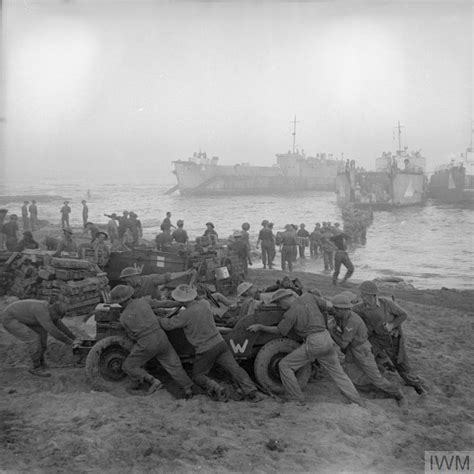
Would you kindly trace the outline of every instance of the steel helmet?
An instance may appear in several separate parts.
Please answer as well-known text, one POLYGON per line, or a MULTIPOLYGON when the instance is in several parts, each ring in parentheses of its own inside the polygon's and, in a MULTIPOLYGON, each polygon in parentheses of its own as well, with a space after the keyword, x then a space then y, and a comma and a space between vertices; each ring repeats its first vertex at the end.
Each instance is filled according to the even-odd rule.
POLYGON ((291 296, 293 296, 297 297, 298 295, 293 291, 289 289, 285 289, 281 288, 281 289, 275 291, 270 300, 270 303, 273 303, 279 301, 284 298, 291 296))
POLYGON ((378 289, 376 284, 372 281, 365 281, 361 283, 359 287, 359 291, 362 293, 375 295, 378 294, 378 289))
POLYGON ((141 270, 135 267, 127 267, 122 270, 119 278, 121 279, 141 274, 141 270))
POLYGON ((179 302, 189 302, 194 300, 197 296, 197 292, 194 288, 189 285, 185 284, 180 284, 172 291, 171 295, 173 299, 179 302))
POLYGON ((345 291, 340 294, 341 295, 343 295, 349 298, 351 302, 355 302, 357 299, 357 295, 349 291, 345 291))
POLYGON ((347 295, 341 293, 337 295, 332 299, 332 303, 335 308, 347 309, 351 309, 353 305, 352 304, 351 298, 347 295))
POLYGON ((246 222, 244 223, 243 223, 241 227, 242 227, 242 229, 246 231, 250 229, 250 224, 246 222))
POLYGON ((111 302, 119 304, 124 302, 130 299, 132 296, 134 292, 133 288, 127 285, 117 285, 117 286, 113 288, 110 294, 111 298, 111 302))
POLYGON ((241 296, 243 294, 249 289, 253 286, 253 284, 249 282, 243 282, 239 284, 237 288, 237 296, 241 296))

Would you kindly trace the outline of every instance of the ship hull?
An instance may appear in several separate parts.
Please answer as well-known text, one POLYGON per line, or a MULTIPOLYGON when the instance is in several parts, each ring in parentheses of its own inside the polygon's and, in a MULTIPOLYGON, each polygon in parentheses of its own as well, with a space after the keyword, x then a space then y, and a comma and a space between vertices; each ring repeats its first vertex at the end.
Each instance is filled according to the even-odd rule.
POLYGON ((270 194, 291 193, 308 190, 334 192, 336 188, 336 179, 338 170, 337 166, 313 167, 309 170, 299 170, 297 175, 285 174, 280 167, 240 166, 227 166, 215 165, 201 166, 186 162, 175 162, 175 174, 177 178, 179 192, 183 195, 228 195, 251 194, 270 194))
POLYGON ((474 203, 474 176, 465 174, 464 170, 457 168, 439 170, 431 176, 429 184, 429 197, 440 202, 453 204, 462 203, 474 203))
POLYGON ((426 179, 423 173, 413 173, 401 171, 393 172, 380 172, 349 173, 349 172, 340 173, 337 178, 337 202, 342 207, 350 203, 359 208, 370 208, 374 210, 389 210, 408 206, 423 205, 426 201, 426 179))

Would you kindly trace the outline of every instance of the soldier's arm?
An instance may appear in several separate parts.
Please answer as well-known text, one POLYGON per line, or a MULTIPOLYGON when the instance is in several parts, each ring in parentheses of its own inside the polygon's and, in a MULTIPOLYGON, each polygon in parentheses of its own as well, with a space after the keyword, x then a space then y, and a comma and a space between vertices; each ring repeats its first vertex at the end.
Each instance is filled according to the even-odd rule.
POLYGON ((162 300, 150 299, 149 303, 152 309, 159 308, 176 308, 182 306, 182 303, 172 300, 162 300))
POLYGON ((70 338, 73 340, 77 339, 76 338, 76 335, 60 320, 59 319, 56 323, 56 325, 58 328, 60 330, 70 338))
POLYGON ((43 310, 45 311, 40 311, 36 313, 36 317, 39 324, 52 336, 57 339, 66 344, 72 345, 75 338, 75 336, 70 337, 55 325, 52 320, 47 309, 43 310))
POLYGON ((179 328, 184 328, 187 324, 187 318, 186 311, 183 311, 170 318, 159 318, 160 325, 164 330, 168 331, 179 328))
POLYGON ((385 300, 386 306, 387 304, 387 309, 393 317, 394 318, 389 324, 394 328, 398 327, 407 319, 408 315, 406 311, 404 310, 394 302, 393 301, 385 300))

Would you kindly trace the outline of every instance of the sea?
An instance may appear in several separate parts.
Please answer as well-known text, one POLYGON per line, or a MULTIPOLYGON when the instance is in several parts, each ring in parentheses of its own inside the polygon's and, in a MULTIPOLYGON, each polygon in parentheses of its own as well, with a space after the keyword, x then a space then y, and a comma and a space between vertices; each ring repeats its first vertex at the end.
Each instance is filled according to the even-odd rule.
MULTIPOLYGON (((90 221, 105 224, 108 219, 103 215, 126 210, 137 213, 142 223, 145 239, 153 240, 167 211, 172 212, 172 222, 182 219, 191 239, 202 234, 208 221, 213 221, 220 238, 227 238, 245 222, 250 224, 251 243, 255 246, 262 219, 274 222, 274 231, 283 230, 285 224, 305 224, 310 233, 317 221, 342 222, 341 213, 336 203, 336 194, 326 192, 305 192, 289 195, 261 195, 189 197, 174 193, 166 196, 165 192, 175 184, 171 181, 157 184, 153 179, 124 183, 111 182, 95 183, 84 181, 63 181, 50 179, 29 184, 22 182, 0 182, 0 204, 11 213, 20 213, 22 202, 20 198, 6 202, 1 196, 45 195, 45 200, 38 201, 39 217, 60 226, 60 210, 64 199, 69 200, 72 211, 70 222, 72 226, 80 226, 82 222, 82 199, 87 199, 90 221)), ((375 212, 373 224, 368 228, 366 245, 352 248, 349 253, 355 267, 353 278, 359 280, 392 277, 398 277, 420 289, 438 289, 444 287, 458 289, 474 289, 474 248, 473 241, 474 209, 430 202, 425 205, 400 209, 389 212, 375 212)), ((322 273, 323 267, 322 259, 298 260, 294 271, 322 273)), ((254 263, 255 269, 262 266, 258 259, 254 263)))

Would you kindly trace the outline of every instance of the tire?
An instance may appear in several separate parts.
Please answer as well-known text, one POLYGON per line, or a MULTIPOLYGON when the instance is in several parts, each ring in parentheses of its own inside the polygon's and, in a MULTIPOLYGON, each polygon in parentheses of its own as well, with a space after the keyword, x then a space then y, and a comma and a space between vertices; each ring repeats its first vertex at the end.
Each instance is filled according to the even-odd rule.
POLYGON ((108 391, 116 388, 121 385, 126 378, 126 374, 122 370, 122 364, 130 352, 133 346, 133 342, 129 339, 123 336, 109 336, 96 343, 91 349, 87 356, 85 369, 87 378, 94 390, 103 391, 108 391))
MULTIPOLYGON (((265 389, 277 394, 284 393, 284 389, 280 379, 279 368, 279 363, 283 357, 290 353, 302 344, 288 338, 278 338, 270 341, 261 348, 256 357, 254 363, 254 373, 258 383, 265 389)), ((296 372, 296 377, 301 388, 304 389, 308 383, 312 369, 310 362, 296 372)))

